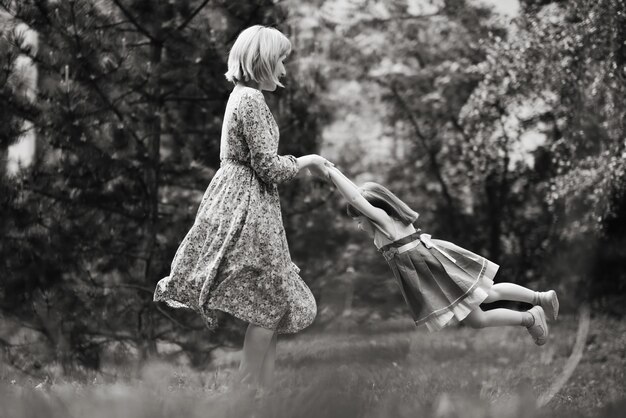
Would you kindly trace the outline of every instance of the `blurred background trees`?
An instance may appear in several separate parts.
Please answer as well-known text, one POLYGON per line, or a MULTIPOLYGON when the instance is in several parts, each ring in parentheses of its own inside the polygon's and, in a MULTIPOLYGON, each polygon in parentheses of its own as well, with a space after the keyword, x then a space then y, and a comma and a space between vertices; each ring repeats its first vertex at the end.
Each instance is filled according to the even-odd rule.
MULTIPOLYGON (((329 44, 335 46, 328 55, 340 77, 337 96, 350 97, 350 110, 339 111, 344 120, 329 136, 353 136, 352 141, 332 149, 349 170, 365 179, 382 180, 422 214, 418 224, 437 236, 457 242, 487 256, 502 265, 498 278, 539 288, 556 287, 572 306, 589 297, 604 309, 615 312, 625 291, 623 229, 624 151, 624 1, 522 2, 513 23, 494 14, 484 2, 365 2, 325 2, 322 15, 329 26, 344 35, 329 44), (362 163, 374 147, 379 147, 382 157, 364 167, 362 163), (371 109, 372 115, 346 122, 352 115, 371 109), (364 101, 354 100, 352 95, 365 97, 364 101), (362 151, 355 147, 361 137, 362 151)), ((372 293, 359 294, 365 303, 372 293)), ((366 264, 362 272, 372 271, 366 264)))
MULTIPOLYGON (((197 314, 170 310, 152 303, 153 285, 168 272, 173 254, 193 220, 200 198, 218 166, 221 119, 230 88, 224 77, 228 49, 241 30, 255 23, 275 26, 287 33, 293 43, 285 89, 266 96, 281 128, 281 152, 299 155, 318 151, 359 182, 372 179, 387 185, 421 214, 418 227, 487 256, 502 265, 499 278, 536 287, 556 287, 570 308, 588 298, 605 311, 619 313, 625 290, 626 228, 624 104, 626 3, 622 0, 522 1, 512 20, 492 11, 486 2, 454 0, 312 0, 304 2, 234 1, 51 0, 47 1, 1 1, 0 156, 5 165, 11 144, 31 138, 37 146, 31 164, 0 172, 2 222, 0 248, 0 341, 8 361, 30 373, 54 362, 70 371, 78 366, 97 368, 108 361, 159 356, 206 366, 214 347, 239 344, 242 328, 230 319, 215 333, 207 334, 197 314)), ((340 315, 361 320, 404 313, 403 305, 383 259, 344 215, 344 204, 327 184, 302 176, 281 189, 284 219, 293 258, 319 301, 318 325, 327 325, 340 315)))

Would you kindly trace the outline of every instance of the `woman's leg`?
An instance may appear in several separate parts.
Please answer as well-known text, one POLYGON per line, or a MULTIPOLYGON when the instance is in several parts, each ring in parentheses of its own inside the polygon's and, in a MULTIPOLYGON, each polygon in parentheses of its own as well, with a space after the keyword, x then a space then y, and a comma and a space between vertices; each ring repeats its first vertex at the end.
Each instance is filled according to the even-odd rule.
POLYGON ((273 337, 275 333, 274 331, 251 324, 249 324, 246 333, 243 348, 243 354, 239 369, 240 374, 239 379, 240 383, 254 387, 259 386, 263 363, 268 349, 271 345, 273 337))
POLYGON ((272 338, 264 359, 261 370, 260 379, 260 387, 267 390, 272 388, 274 381, 274 375, 276 354, 277 336, 277 332, 275 332, 272 338))

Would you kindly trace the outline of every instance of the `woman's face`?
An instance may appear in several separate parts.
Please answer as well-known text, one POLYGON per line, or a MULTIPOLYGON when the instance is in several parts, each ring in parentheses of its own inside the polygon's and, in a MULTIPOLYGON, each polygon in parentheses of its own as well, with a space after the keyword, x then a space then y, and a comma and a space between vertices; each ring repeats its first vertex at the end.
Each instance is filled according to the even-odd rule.
MULTIPOLYGON (((275 77, 278 79, 285 77, 286 71, 284 64, 284 60, 288 57, 285 55, 280 57, 275 67, 274 72, 275 77)), ((271 91, 275 91, 277 87, 277 84, 270 80, 265 82, 261 86, 261 90, 271 91)))
POLYGON ((357 223, 357 229, 363 231, 373 238, 374 236, 375 227, 372 223, 367 217, 363 216, 359 216, 352 219, 357 223))

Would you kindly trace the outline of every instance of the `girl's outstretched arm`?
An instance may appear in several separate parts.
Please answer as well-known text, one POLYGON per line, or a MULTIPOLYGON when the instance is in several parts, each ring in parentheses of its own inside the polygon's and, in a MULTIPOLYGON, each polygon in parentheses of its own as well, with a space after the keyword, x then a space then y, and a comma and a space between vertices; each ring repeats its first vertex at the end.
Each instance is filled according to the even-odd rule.
POLYGON ((362 214, 373 221, 381 227, 386 235, 390 235, 389 231, 393 230, 391 227, 392 219, 385 211, 370 204, 361 194, 357 186, 344 175, 335 166, 327 166, 328 173, 329 177, 333 182, 341 194, 347 199, 348 203, 356 208, 362 214))

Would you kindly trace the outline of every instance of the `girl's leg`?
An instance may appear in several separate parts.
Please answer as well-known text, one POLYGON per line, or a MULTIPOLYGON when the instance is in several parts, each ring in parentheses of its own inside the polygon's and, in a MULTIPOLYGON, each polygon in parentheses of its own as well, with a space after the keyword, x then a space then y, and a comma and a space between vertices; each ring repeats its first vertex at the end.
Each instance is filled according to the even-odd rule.
POLYGON ((516 301, 536 304, 537 298, 536 294, 538 293, 522 286, 511 283, 495 283, 489 291, 487 299, 485 299, 484 303, 490 303, 495 301, 504 300, 516 301))
POLYGON ((508 300, 529 303, 533 305, 540 305, 551 319, 558 319, 559 303, 555 290, 550 290, 546 292, 537 292, 516 284, 510 283, 497 283, 489 290, 488 295, 484 302, 489 303, 500 300, 508 300))
POLYGON ((259 384, 264 360, 269 347, 270 347, 275 331, 249 324, 246 333, 243 348, 243 355, 239 370, 239 379, 240 383, 255 387, 259 384))
POLYGON ((543 309, 539 305, 526 312, 522 312, 506 309, 496 309, 484 312, 479 307, 472 311, 462 322, 473 328, 480 328, 500 326, 525 326, 537 345, 541 345, 545 344, 549 332, 543 309))
POLYGON ((477 308, 470 313, 463 321, 466 324, 473 328, 479 329, 480 328, 500 326, 525 326, 527 327, 533 324, 533 316, 528 312, 522 312, 506 309, 495 309, 487 311, 477 308))
POLYGON ((275 332, 272 338, 264 359, 261 370, 260 381, 262 388, 268 390, 273 386, 276 354, 277 336, 278 332, 275 332))

